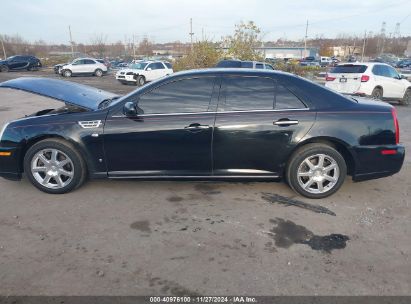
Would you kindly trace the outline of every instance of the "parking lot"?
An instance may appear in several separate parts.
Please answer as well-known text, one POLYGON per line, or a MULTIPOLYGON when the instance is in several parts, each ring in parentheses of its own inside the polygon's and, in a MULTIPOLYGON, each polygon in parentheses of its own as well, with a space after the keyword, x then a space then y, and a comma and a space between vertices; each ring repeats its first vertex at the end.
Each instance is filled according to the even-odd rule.
MULTIPOLYGON (((0 179, 0 295, 240 295, 408 295, 411 284, 411 207, 411 157, 407 153, 404 166, 399 174, 384 179, 355 183, 347 179, 341 190, 331 197, 320 200, 310 200, 298 196, 282 183, 257 183, 149 181, 90 181, 77 191, 64 195, 48 195, 37 190, 26 179, 16 182, 0 179)), ((20 91, 0 89, 0 123, 55 105, 55 101, 20 91)), ((118 84, 112 75, 101 77, 74 77, 65 80, 78 82, 121 94, 129 92, 136 87, 118 84)), ((401 141, 409 152, 411 148, 411 108, 394 104, 398 110, 401 132, 401 141)), ((35 72, 18 72, 0 73, 0 82, 21 76, 60 77, 46 70, 35 72)))

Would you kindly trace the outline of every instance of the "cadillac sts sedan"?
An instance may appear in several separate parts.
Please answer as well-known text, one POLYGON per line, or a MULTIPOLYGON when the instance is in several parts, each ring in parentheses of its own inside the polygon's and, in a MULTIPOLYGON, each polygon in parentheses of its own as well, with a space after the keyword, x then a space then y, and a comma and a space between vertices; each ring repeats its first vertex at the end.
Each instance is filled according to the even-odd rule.
POLYGON ((54 98, 64 103, 60 108, 42 110, 27 117, 10 122, 3 127, 0 136, 0 176, 19 181, 24 173, 33 185, 44 192, 58 194, 69 192, 79 187, 89 178, 179 179, 198 180, 283 180, 295 191, 308 198, 323 198, 335 193, 341 186, 348 174, 355 182, 389 176, 399 172, 404 160, 404 147, 399 144, 399 127, 395 108, 388 104, 373 100, 349 98, 294 75, 274 71, 239 69, 211 69, 177 73, 153 82, 121 97, 111 93, 75 83, 43 78, 19 78, 1 83, 0 87, 18 89, 54 98))

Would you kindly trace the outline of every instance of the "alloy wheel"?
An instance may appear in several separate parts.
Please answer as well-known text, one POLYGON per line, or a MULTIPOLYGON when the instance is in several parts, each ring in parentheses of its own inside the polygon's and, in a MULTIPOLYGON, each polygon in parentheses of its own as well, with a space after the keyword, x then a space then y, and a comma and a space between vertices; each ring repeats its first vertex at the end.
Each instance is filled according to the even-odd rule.
POLYGON ((304 159, 304 161, 299 165, 297 174, 298 180, 299 185, 306 191, 310 193, 317 194, 321 194, 329 191, 337 184, 340 174, 339 167, 337 163, 333 158, 328 155, 324 154, 315 154, 317 155, 310 156, 304 159))
POLYGON ((60 189, 68 185, 73 180, 74 174, 74 165, 72 160, 66 154, 59 150, 55 149, 45 149, 36 153, 32 159, 31 164, 31 171, 32 175, 39 184, 47 188, 52 189, 60 189))

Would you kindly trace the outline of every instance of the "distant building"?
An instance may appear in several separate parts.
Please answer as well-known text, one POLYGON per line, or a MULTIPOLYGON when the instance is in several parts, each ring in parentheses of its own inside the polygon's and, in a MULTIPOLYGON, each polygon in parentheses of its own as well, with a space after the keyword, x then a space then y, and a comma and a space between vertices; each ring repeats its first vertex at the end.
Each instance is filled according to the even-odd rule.
POLYGON ((313 47, 307 47, 306 49, 303 47, 263 47, 261 48, 256 48, 262 53, 263 53, 265 58, 270 58, 293 59, 300 59, 306 57, 319 57, 319 48, 313 47))
POLYGON ((333 53, 334 56, 341 57, 346 57, 350 55, 360 55, 361 50, 360 46, 333 46, 335 47, 331 47, 331 49, 333 53))

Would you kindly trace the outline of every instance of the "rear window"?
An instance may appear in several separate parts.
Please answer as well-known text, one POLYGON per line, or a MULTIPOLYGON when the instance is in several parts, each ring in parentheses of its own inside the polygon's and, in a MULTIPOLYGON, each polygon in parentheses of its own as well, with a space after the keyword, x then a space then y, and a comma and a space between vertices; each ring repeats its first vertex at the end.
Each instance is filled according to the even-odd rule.
POLYGON ((366 65, 340 65, 335 67, 330 70, 330 73, 363 73, 366 71, 367 67, 366 65))

